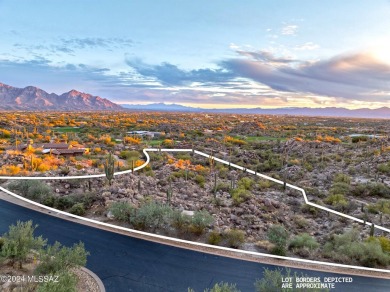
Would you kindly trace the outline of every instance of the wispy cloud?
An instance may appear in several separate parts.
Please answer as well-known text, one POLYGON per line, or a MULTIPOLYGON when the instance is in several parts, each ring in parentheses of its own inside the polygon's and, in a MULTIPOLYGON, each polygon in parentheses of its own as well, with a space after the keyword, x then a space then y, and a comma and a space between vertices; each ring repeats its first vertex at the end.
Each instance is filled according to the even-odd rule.
POLYGON ((284 26, 281 30, 281 34, 284 35, 296 35, 297 29, 298 31, 298 26, 296 25, 288 25, 284 26))
POLYGON ((115 49, 128 48, 132 46, 134 42, 130 39, 124 38, 105 38, 88 37, 84 38, 63 38, 55 40, 47 40, 43 41, 38 45, 33 45, 21 42, 18 42, 13 45, 16 49, 21 49, 26 51, 30 53, 39 53, 41 54, 46 52, 55 53, 63 53, 73 55, 77 52, 76 51, 88 49, 103 49, 111 51, 115 49))
POLYGON ((294 50, 314 50, 320 48, 320 46, 319 45, 312 42, 307 42, 301 45, 298 45, 294 47, 294 50))

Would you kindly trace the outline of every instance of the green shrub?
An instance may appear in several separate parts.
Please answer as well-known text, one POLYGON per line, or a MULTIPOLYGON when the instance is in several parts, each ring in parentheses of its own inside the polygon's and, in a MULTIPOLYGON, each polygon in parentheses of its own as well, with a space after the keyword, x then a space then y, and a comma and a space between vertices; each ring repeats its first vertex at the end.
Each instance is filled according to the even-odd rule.
POLYGON ((254 180, 248 177, 244 177, 240 179, 237 183, 238 187, 246 190, 250 190, 254 184, 255 183, 254 180))
POLYGON ((195 182, 200 186, 203 188, 205 184, 205 180, 206 181, 204 176, 202 175, 196 175, 195 178, 195 182))
POLYGON ((344 195, 348 194, 350 190, 350 185, 344 182, 335 182, 330 190, 330 194, 335 194, 340 195, 338 194, 344 195))
POLYGON ((56 200, 56 205, 55 207, 60 210, 65 210, 69 208, 70 208, 77 203, 74 197, 72 196, 63 196, 65 197, 61 197, 56 200))
POLYGON ((215 231, 211 231, 213 232, 209 233, 208 237, 207 242, 212 245, 219 245, 221 243, 222 239, 222 237, 219 232, 215 231))
POLYGON ((226 238, 228 246, 234 248, 238 248, 244 243, 245 239, 245 232, 241 230, 235 229, 231 229, 224 234, 225 239, 226 238))
POLYGON ((90 253, 85 250, 84 244, 81 242, 75 244, 71 247, 62 246, 58 241, 53 244, 46 247, 46 249, 42 250, 40 254, 40 263, 35 271, 39 274, 54 274, 63 271, 68 270, 72 268, 86 265, 87 257, 90 253))
POLYGON ((233 284, 221 282, 220 283, 216 283, 213 287, 214 288, 204 290, 204 292, 240 292, 240 290, 236 288, 236 284, 233 284))
POLYGON ((386 237, 382 236, 378 237, 378 239, 382 248, 383 252, 385 252, 390 253, 390 239, 386 237))
POLYGON ((251 197, 251 193, 247 190, 243 188, 238 188, 231 190, 231 196, 235 205, 238 205, 247 200, 251 197))
POLYGON ((40 202, 42 198, 47 196, 51 194, 51 191, 49 187, 44 182, 37 180, 21 180, 19 181, 13 181, 9 186, 10 190, 16 191, 21 195, 26 197, 26 198, 34 200, 40 202))
POLYGON ((32 249, 39 250, 46 245, 46 240, 43 239, 42 236, 36 237, 34 235, 35 230, 39 225, 33 225, 32 220, 25 222, 17 221, 17 225, 11 225, 8 232, 3 235, 3 243, 1 251, 1 256, 9 259, 13 262, 19 262, 19 268, 22 268, 22 265, 26 260, 31 252, 32 249))
POLYGON ((388 198, 390 197, 390 188, 387 186, 381 183, 370 183, 369 185, 368 183, 369 195, 372 196, 377 196, 381 197, 388 198))
POLYGON ((187 232, 191 223, 191 217, 182 213, 182 212, 178 210, 174 210, 171 214, 171 222, 172 226, 176 228, 179 232, 187 232))
POLYGON ((41 201, 41 203, 49 207, 54 207, 56 204, 56 199, 57 201, 56 197, 50 194, 50 195, 45 196, 41 201))
POLYGON ((0 252, 1 254, 2 247, 4 244, 4 240, 1 236, 0 239, 0 252))
POLYGON ((111 212, 115 219, 122 221, 126 221, 130 220, 130 216, 135 212, 133 206, 127 202, 115 202, 111 204, 110 209, 111 212))
POLYGON ((309 276, 302 274, 298 276, 296 272, 294 275, 291 275, 291 270, 287 268, 288 269, 282 269, 278 268, 274 270, 270 270, 266 268, 264 270, 262 279, 257 279, 255 283, 255 292, 285 292, 289 291, 294 292, 308 291, 313 292, 324 292, 330 290, 318 288, 305 289, 299 288, 295 288, 296 280, 298 278, 306 278, 309 276), (283 283, 282 279, 291 278, 292 278, 292 288, 282 288, 283 283))
POLYGON ((139 152, 135 151, 123 150, 125 151, 121 151, 119 155, 118 154, 119 158, 126 160, 136 160, 138 159, 140 155, 139 152))
POLYGON ((342 209, 347 207, 348 205, 348 203, 343 194, 333 194, 329 196, 324 200, 325 202, 325 203, 329 204, 335 207, 337 208, 335 209, 342 209))
POLYGON ((142 205, 136 210, 134 216, 130 217, 130 221, 135 228, 143 230, 148 229, 156 230, 158 228, 166 227, 169 223, 170 218, 173 211, 169 206, 158 203, 151 201, 152 202, 147 202, 142 205))
POLYGON ((268 240, 275 245, 273 249, 272 248, 271 253, 278 255, 282 255, 282 256, 286 255, 286 249, 287 241, 289 236, 288 233, 284 227, 280 225, 272 225, 267 233, 268 240))
POLYGON ((78 278, 73 274, 67 271, 63 271, 55 275, 58 276, 58 282, 52 281, 43 282, 37 287, 36 292, 77 292, 77 286, 78 278))
POLYGON ((330 241, 327 242, 324 247, 324 254, 327 256, 332 258, 336 261, 350 264, 351 263, 358 263, 362 265, 370 267, 385 266, 390 263, 390 256, 383 252, 380 241, 376 238, 370 238, 363 242, 359 240, 359 230, 353 229, 342 234, 333 236, 330 241))
POLYGON ((384 199, 380 200, 374 204, 369 204, 368 207, 368 211, 371 213, 376 213, 374 214, 381 212, 385 214, 390 214, 390 200, 382 200, 384 199))
POLYGON ((296 236, 290 241, 289 246, 290 249, 294 249, 309 248, 307 249, 313 250, 319 247, 319 245, 317 242, 315 238, 306 233, 301 234, 296 236))
POLYGON ((351 180, 350 176, 347 175, 342 173, 337 173, 339 174, 336 174, 333 181, 334 181, 334 183, 340 182, 348 184, 352 183, 351 182, 351 180))
POLYGON ((389 174, 390 172, 390 163, 386 163, 388 164, 380 164, 377 166, 377 170, 382 173, 387 174, 389 174))
POLYGON ((78 203, 74 204, 70 209, 69 212, 75 215, 81 216, 85 215, 86 211, 83 203, 78 203))
POLYGON ((193 233, 198 235, 202 234, 207 227, 211 225, 214 221, 214 220, 213 216, 209 214, 210 213, 205 210, 201 210, 203 211, 197 211, 195 212, 193 218, 192 216, 191 224, 190 228, 193 233))

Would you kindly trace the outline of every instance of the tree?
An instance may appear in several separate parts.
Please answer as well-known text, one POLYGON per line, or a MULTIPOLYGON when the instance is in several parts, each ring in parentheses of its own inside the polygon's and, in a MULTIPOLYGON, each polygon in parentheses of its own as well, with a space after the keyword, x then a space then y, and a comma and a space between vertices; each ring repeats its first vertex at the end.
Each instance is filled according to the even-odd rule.
POLYGON ((3 256, 19 263, 20 270, 22 268, 22 264, 27 258, 32 249, 41 250, 46 244, 46 240, 43 239, 42 236, 34 237, 34 232, 38 225, 33 226, 31 219, 30 221, 25 222, 17 221, 17 225, 11 225, 8 232, 3 235, 4 243, 1 252, 3 256))
POLYGON ((271 252, 274 254, 283 256, 286 255, 286 248, 288 237, 288 233, 284 227, 280 225, 272 225, 270 229, 267 234, 269 241, 275 245, 271 252))
POLYGON ((109 181, 109 185, 113 184, 112 183, 112 179, 114 178, 115 168, 115 160, 112 154, 113 153, 109 153, 109 154, 104 165, 105 174, 108 181, 109 181))

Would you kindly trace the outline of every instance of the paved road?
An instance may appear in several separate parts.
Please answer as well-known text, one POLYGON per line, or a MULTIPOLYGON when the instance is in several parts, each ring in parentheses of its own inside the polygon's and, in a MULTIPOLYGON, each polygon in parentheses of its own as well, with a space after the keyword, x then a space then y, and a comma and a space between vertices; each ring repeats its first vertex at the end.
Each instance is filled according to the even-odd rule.
MULTIPOLYGON (((18 220, 30 220, 39 225, 36 235, 42 235, 52 243, 56 240, 66 245, 70 245, 81 240, 85 243, 86 248, 91 254, 88 258, 87 267, 96 273, 102 280, 108 292, 143 291, 163 291, 186 292, 188 287, 194 288, 197 292, 218 282, 223 281, 234 283, 244 292, 254 290, 253 284, 257 278, 260 278, 264 267, 272 269, 276 266, 267 265, 235 259, 228 258, 177 248, 137 239, 63 220, 28 209, 0 200, 0 234, 7 232, 9 224, 13 224, 18 220)), ((390 291, 390 280, 361 277, 353 276, 353 284, 337 284, 335 291, 390 291)), ((302 271, 309 276, 323 277, 336 276, 336 274, 308 271, 302 271)), ((297 270, 299 273, 303 270, 297 270)))

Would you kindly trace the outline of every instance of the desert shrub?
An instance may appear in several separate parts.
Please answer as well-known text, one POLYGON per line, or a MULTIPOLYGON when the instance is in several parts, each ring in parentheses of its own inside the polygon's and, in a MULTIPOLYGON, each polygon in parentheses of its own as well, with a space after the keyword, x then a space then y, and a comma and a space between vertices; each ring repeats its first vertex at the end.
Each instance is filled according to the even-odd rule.
POLYGON ((301 288, 295 288, 296 280, 298 277, 306 278, 309 276, 304 274, 298 275, 297 273, 291 274, 291 270, 287 268, 288 269, 282 269, 278 268, 274 270, 270 270, 265 268, 263 273, 263 277, 261 279, 257 279, 255 283, 255 292, 283 292, 287 291, 296 292, 306 291, 315 292, 321 292, 330 291, 326 289, 316 288, 305 289, 301 288), (281 288, 283 284, 282 279, 288 278, 292 277, 293 288, 281 288))
POLYGON ((350 185, 344 182, 335 182, 332 186, 330 190, 330 194, 335 194, 340 195, 338 194, 344 195, 348 194, 350 190, 350 185))
POLYGON ((22 264, 27 260, 30 253, 32 249, 39 250, 46 245, 47 240, 43 239, 42 236, 36 237, 34 235, 35 230, 39 225, 33 225, 32 220, 25 222, 17 221, 17 224, 9 226, 9 231, 2 236, 3 244, 1 250, 1 256, 11 260, 13 265, 15 262, 19 262, 19 268, 22 269, 22 264))
POLYGON ((58 282, 52 281, 42 282, 44 283, 39 284, 39 285, 35 291, 38 292, 77 292, 77 288, 76 288, 78 280, 76 276, 73 274, 67 271, 60 271, 62 272, 56 274, 57 277, 58 275, 58 282))
POLYGON ((289 246, 290 249, 296 249, 307 248, 311 250, 313 250, 319 247, 319 245, 314 237, 313 237, 306 233, 304 233, 296 236, 290 241, 289 246))
POLYGON ((390 263, 390 256, 383 251, 379 240, 374 238, 363 242, 359 240, 359 230, 353 229, 342 234, 333 236, 330 241, 327 242, 324 247, 324 254, 336 261, 346 263, 359 263, 362 265, 370 267, 385 266, 390 263))
POLYGON ((331 195, 330 195, 324 200, 326 204, 327 203, 337 208, 335 209, 343 209, 347 207, 348 205, 348 203, 343 194, 333 194, 331 195))
POLYGON ((369 194, 371 196, 377 196, 381 197, 388 198, 390 197, 390 188, 384 184, 383 183, 379 183, 375 182, 377 183, 372 183, 368 184, 369 194))
POLYGON ((240 292, 240 290, 236 288, 236 284, 233 284, 222 282, 218 283, 217 283, 210 289, 205 289, 204 292, 240 292))
POLYGON ((219 245, 221 243, 222 239, 222 237, 220 233, 216 231, 213 231, 209 233, 208 237, 207 242, 212 245, 219 245))
POLYGON ((191 217, 182 213, 182 212, 178 210, 174 210, 171 214, 171 222, 172 226, 176 228, 178 231, 183 232, 187 232, 189 228, 191 221, 191 217))
POLYGON ((317 216, 319 212, 318 210, 319 209, 315 207, 307 204, 305 204, 301 206, 301 210, 303 213, 307 213, 312 215, 317 216))
POLYGON ((390 163, 386 163, 388 164, 380 164, 377 166, 377 170, 382 173, 387 174, 389 174, 390 172, 390 163))
POLYGON ((275 245, 274 247, 271 251, 271 253, 278 255, 286 255, 286 249, 287 241, 289 236, 288 233, 284 227, 280 225, 272 225, 267 233, 268 240, 275 245))
POLYGON ((158 203, 151 201, 141 205, 135 212, 134 216, 130 217, 130 221, 135 228, 143 230, 148 229, 157 230, 155 229, 164 227, 169 224, 169 221, 171 216, 172 210, 169 206, 158 203))
POLYGON ((122 159, 126 160, 129 159, 136 160, 138 159, 140 155, 139 152, 135 151, 124 150, 123 152, 122 150, 118 156, 122 159))
POLYGON ((233 203, 237 205, 247 200, 251 197, 251 193, 247 190, 244 188, 243 188, 239 187, 241 188, 232 189, 230 193, 233 200, 233 203))
POLYGON ((71 247, 62 246, 59 242, 56 242, 52 245, 50 245, 40 252, 40 263, 35 271, 39 274, 52 274, 72 268, 86 265, 87 257, 89 254, 85 249, 84 244, 81 242, 75 244, 71 247))
POLYGON ((130 204, 127 202, 115 202, 111 204, 110 209, 111 212, 115 219, 123 221, 127 221, 131 218, 130 217, 134 212, 134 207, 130 204))
POLYGON ((45 183, 38 180, 21 180, 19 181, 13 181, 9 186, 10 190, 16 191, 23 196, 30 199, 34 200, 39 201, 44 197, 50 194, 51 192, 50 188, 45 183))
POLYGON ((85 215, 86 211, 83 203, 78 203, 74 204, 70 209, 69 212, 75 215, 81 216, 85 215))
POLYGON ((270 188, 272 186, 272 182, 268 180, 262 179, 263 180, 259 180, 258 185, 259 188, 262 189, 270 188))
POLYGON ((347 175, 342 173, 337 173, 339 174, 336 174, 333 181, 334 181, 334 183, 342 182, 343 183, 350 184, 351 182, 351 177, 347 175))
POLYGON ((195 182, 200 186, 203 188, 205 184, 205 180, 206 181, 204 176, 202 175, 196 175, 195 178, 195 182))
POLYGON ((385 214, 390 214, 390 200, 383 200, 383 199, 373 204, 369 204, 368 207, 368 211, 371 213, 377 213, 381 212, 385 214))
POLYGON ((254 180, 248 177, 244 177, 240 179, 237 183, 238 187, 241 188, 242 188, 246 190, 250 190, 254 184, 255 183, 254 180))
POLYGON ((218 190, 216 191, 221 191, 228 192, 230 189, 230 185, 227 183, 222 182, 218 183, 216 189, 218 190))
POLYGON ((245 232, 241 230, 236 229, 232 229, 224 233, 224 237, 226 238, 228 246, 234 248, 238 248, 244 243, 245 239, 245 232))
POLYGON ((41 203, 49 207, 54 207, 56 204, 56 200, 57 200, 55 196, 50 194, 50 195, 45 196, 41 201, 41 203))
POLYGON ((351 187, 350 193, 351 195, 359 197, 363 197, 368 195, 369 191, 367 185, 363 184, 357 184, 357 185, 352 188, 351 187))
POLYGON ((210 213, 205 210, 201 210, 203 211, 196 211, 193 216, 191 222, 190 230, 195 234, 199 235, 203 233, 206 228, 214 222, 214 218, 213 217, 210 213))
POLYGON ((62 210, 66 210, 66 209, 70 208, 77 203, 75 200, 76 199, 72 196, 65 196, 57 199, 55 203, 56 203, 55 207, 58 209, 62 210))
POLYGON ((382 236, 378 237, 378 239, 382 248, 383 252, 387 252, 390 253, 390 239, 386 237, 382 236))
POLYGON ((295 215, 293 218, 294 223, 300 228, 304 228, 308 226, 309 224, 308 220, 304 217, 301 215, 295 215))

